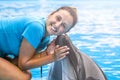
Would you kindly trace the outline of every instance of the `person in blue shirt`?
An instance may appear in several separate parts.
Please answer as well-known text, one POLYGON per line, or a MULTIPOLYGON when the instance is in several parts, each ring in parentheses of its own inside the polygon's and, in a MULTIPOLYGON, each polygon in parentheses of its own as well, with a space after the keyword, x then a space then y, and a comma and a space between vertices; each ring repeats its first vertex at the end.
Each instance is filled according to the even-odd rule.
POLYGON ((24 17, 26 16, 12 18, 8 18, 0 19, 0 80, 29 80, 31 79, 31 75, 29 71, 27 70, 34 68, 59 60, 63 59, 68 53, 69 55, 69 47, 65 46, 60 47, 59 45, 55 45, 55 40, 51 41, 50 45, 49 42, 51 34, 52 35, 60 35, 65 33, 69 31, 77 22, 77 12, 75 8, 67 6, 63 6, 58 9, 50 14, 46 19, 43 18, 39 19, 31 17, 24 17), (13 59, 11 63, 7 58, 7 55, 13 55, 18 58, 13 59), (17 63, 15 66, 14 62, 18 62, 17 63))

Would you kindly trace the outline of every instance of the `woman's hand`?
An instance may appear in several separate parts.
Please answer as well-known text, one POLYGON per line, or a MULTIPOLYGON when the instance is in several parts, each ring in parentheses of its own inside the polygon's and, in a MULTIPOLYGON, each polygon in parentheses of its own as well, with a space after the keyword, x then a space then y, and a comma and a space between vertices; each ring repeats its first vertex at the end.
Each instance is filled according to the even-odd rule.
POLYGON ((53 54, 54 53, 55 45, 55 38, 48 46, 46 50, 47 54, 50 55, 48 54, 53 54))
POLYGON ((66 57, 67 54, 69 54, 69 48, 66 46, 59 47, 59 45, 56 45, 55 47, 53 56, 55 60, 60 60, 66 57))
POLYGON ((66 46, 62 46, 60 47, 59 45, 55 45, 55 40, 53 40, 49 45, 46 51, 48 55, 52 54, 55 61, 56 60, 60 60, 66 57, 67 54, 69 54, 69 48, 66 46))

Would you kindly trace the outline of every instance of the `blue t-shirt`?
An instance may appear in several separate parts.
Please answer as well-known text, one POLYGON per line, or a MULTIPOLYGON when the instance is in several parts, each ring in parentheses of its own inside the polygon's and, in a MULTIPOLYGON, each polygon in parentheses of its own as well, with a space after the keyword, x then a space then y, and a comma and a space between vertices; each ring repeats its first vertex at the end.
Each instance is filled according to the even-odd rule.
POLYGON ((45 26, 46 28, 45 19, 43 18, 39 19, 35 18, 22 17, 18 17, 16 18, 12 18, 0 19, 0 52, 8 54, 12 54, 13 55, 18 56, 21 43, 22 39, 25 38, 31 45, 32 46, 37 50, 41 50, 44 49, 49 42, 49 38, 50 40, 49 36, 44 38, 44 35, 46 30, 45 26))

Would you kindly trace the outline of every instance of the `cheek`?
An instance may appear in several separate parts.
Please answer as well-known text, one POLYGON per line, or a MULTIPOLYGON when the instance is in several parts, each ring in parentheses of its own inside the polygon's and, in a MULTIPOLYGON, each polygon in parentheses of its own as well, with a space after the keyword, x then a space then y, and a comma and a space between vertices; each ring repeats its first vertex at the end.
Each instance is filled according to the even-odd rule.
POLYGON ((60 35, 61 34, 65 33, 65 29, 64 28, 60 28, 59 31, 60 35))

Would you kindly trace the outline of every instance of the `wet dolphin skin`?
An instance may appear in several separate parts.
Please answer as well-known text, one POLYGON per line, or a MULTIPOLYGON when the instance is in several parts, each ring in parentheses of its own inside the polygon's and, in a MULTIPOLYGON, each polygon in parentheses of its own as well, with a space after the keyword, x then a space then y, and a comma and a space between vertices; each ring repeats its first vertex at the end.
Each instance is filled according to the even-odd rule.
POLYGON ((62 60, 58 61, 55 62, 51 64, 50 70, 48 76, 48 80, 107 80, 107 79, 101 68, 88 56, 84 53, 83 53, 75 47, 70 39, 67 35, 68 34, 63 34, 65 35, 61 35, 57 37, 56 41, 56 45, 60 45, 61 46, 65 45, 69 46, 70 50, 69 49, 70 54, 66 55, 68 56, 62 60))

